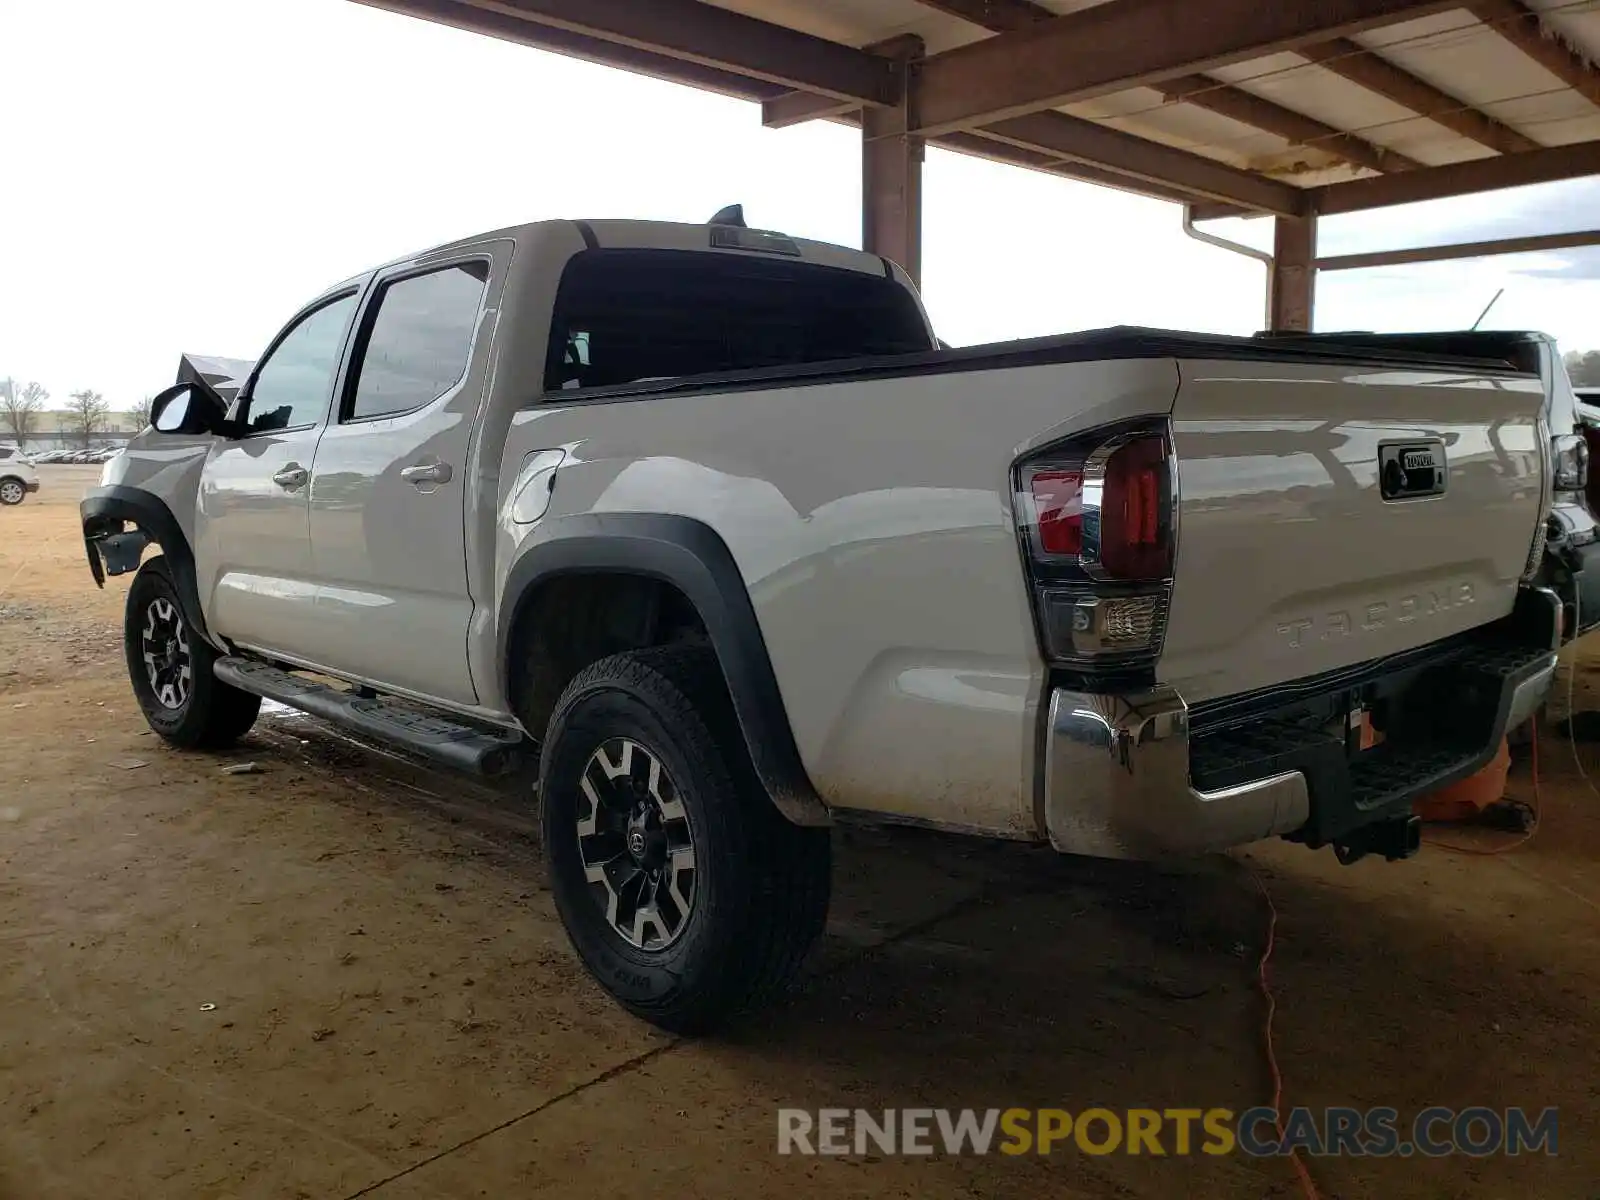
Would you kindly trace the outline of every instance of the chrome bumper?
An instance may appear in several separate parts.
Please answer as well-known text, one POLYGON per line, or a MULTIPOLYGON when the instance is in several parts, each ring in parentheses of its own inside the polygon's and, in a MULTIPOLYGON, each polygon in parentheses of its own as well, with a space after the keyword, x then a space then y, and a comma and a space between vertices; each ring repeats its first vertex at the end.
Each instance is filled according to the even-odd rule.
MULTIPOLYGON (((1292 832, 1304 825, 1312 814, 1308 779, 1299 771, 1284 772, 1216 791, 1199 791, 1190 784, 1188 709, 1176 690, 1165 686, 1131 696, 1081 693, 1057 688, 1050 698, 1044 774, 1046 828, 1052 847, 1063 852, 1113 858, 1150 859, 1208 852, 1292 832)), ((1505 684, 1500 711, 1503 715, 1486 746, 1486 759, 1506 732, 1531 717, 1545 700, 1555 673, 1555 653, 1505 684)))

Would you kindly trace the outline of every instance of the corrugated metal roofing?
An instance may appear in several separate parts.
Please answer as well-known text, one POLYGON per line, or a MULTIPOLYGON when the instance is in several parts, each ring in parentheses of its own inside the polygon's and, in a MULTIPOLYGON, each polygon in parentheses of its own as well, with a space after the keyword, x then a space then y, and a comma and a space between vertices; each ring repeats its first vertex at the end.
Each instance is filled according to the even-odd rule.
MULTIPOLYGON (((1297 49, 1198 67, 1180 79, 1162 75, 1147 86, 1089 90, 1093 96, 1054 111, 1300 190, 1469 162, 1600 140, 1600 0, 1463 0, 1459 7, 1420 3, 1412 19, 1344 21, 1358 6, 1338 0, 1260 0, 1295 6, 1358 32, 1327 44, 1291 40, 1297 49), (1402 72, 1432 100, 1402 102, 1353 77, 1352 59, 1365 59, 1391 75, 1402 72), (1537 60, 1552 46, 1571 60, 1555 70, 1537 60), (1535 27, 1551 45, 1530 51, 1525 41, 1535 27), (1573 86, 1572 71, 1589 76, 1573 86)), ((659 31, 669 10, 691 17, 708 6, 853 49, 869 49, 904 34, 919 37, 930 59, 995 36, 1023 37, 1056 17, 1123 4, 1151 14, 1150 39, 1159 41, 1177 9, 1158 0, 696 0, 361 0, 371 3, 766 101, 790 92, 769 50, 764 67, 738 62, 737 36, 725 29, 704 54, 617 31, 648 9, 645 27, 659 31)), ((1031 145, 1027 137, 1005 137, 1010 149, 994 148, 981 122, 933 129, 947 144, 1070 175, 1109 169, 1134 188, 1171 196, 1163 171, 1178 169, 1170 154, 1153 169, 1129 170, 1089 152, 1031 145)), ((1541 178, 1584 173, 1568 159, 1541 178)), ((1474 172, 1459 190, 1482 190, 1484 175, 1474 172)), ((849 120, 848 104, 822 115, 849 120)), ((1137 154, 1142 143, 1117 142, 1137 154)))

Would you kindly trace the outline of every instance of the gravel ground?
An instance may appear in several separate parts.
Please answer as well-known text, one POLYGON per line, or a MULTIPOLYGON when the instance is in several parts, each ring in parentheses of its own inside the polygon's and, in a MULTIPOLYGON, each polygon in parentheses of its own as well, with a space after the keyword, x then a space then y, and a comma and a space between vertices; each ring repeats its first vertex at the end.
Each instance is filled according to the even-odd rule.
POLYGON ((146 732, 128 693, 120 653, 121 579, 97 592, 84 566, 74 503, 95 470, 44 467, 42 492, 0 519, 0 1199, 228 1197, 965 1197, 1290 1197, 1299 1194, 1289 1163, 1268 1158, 1093 1155, 810 1159, 775 1154, 778 1106, 1250 1107, 1270 1099, 1254 970, 1267 924, 1252 872, 1266 884, 1279 915, 1273 977, 1286 1106, 1561 1105, 1559 1158, 1317 1159, 1310 1166, 1326 1199, 1593 1198, 1599 1174, 1595 1016, 1600 957, 1600 799, 1575 776, 1570 748, 1544 735, 1541 834, 1517 854, 1479 858, 1433 848, 1409 864, 1338 867, 1331 857, 1279 843, 1167 870, 1064 861, 1041 851, 921 834, 841 834, 831 928, 794 1000, 715 1040, 677 1042, 619 1013, 587 978, 569 950, 544 887, 529 803, 359 745, 312 721, 269 714, 239 750, 222 758, 171 753, 146 732), (244 760, 260 774, 222 774, 244 760))

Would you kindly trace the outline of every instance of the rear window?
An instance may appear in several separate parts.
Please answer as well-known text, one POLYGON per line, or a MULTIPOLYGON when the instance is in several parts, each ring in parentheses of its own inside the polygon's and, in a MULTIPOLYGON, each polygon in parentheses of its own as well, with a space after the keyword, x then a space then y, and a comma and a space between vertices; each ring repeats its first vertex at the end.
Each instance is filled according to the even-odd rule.
POLYGON ((927 351, 935 347, 912 293, 889 278, 813 264, 696 251, 597 249, 577 254, 564 270, 557 297, 546 371, 546 390, 562 391, 768 367, 927 351))

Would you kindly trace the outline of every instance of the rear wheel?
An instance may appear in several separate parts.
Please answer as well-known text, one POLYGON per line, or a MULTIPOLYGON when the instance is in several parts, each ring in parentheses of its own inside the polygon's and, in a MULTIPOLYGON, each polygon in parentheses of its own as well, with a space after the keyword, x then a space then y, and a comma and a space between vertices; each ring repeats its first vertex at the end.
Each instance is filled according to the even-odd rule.
POLYGON ((554 710, 545 739, 541 772, 542 828, 554 899, 566 929, 588 970, 625 1008, 656 1025, 679 1032, 702 1032, 780 992, 793 978, 826 921, 830 866, 828 831, 792 825, 777 812, 754 775, 713 652, 693 644, 625 653, 595 663, 572 680, 554 710))
POLYGON ((8 505, 17 505, 22 503, 26 494, 26 487, 22 481, 14 477, 7 477, 0 480, 0 504, 8 505))
POLYGON ((174 581, 163 558, 157 557, 142 565, 129 590, 125 612, 125 657, 134 694, 151 729, 170 743, 185 748, 223 748, 235 742, 251 728, 259 711, 260 698, 219 681, 211 671, 218 654, 192 631, 185 619, 174 581))

